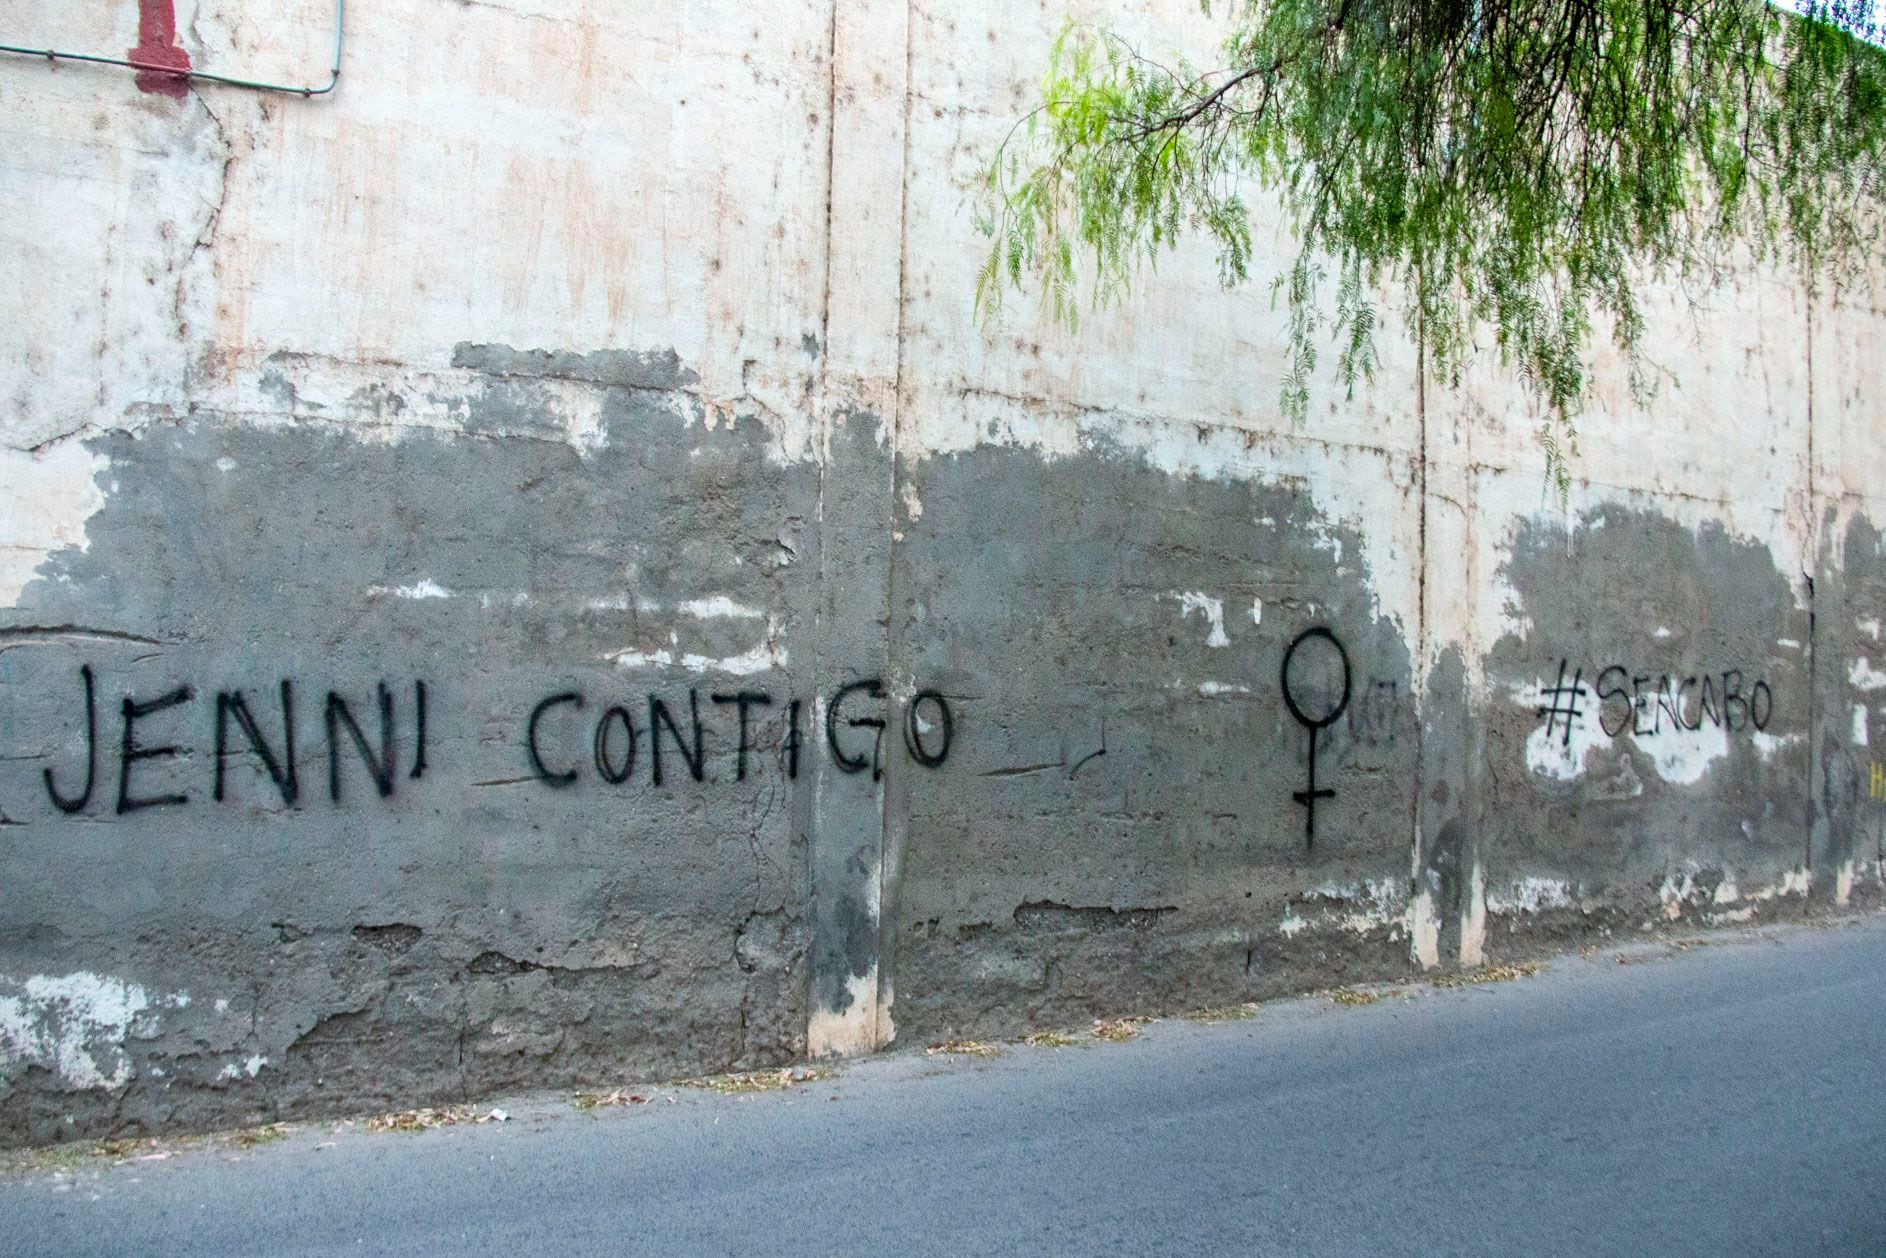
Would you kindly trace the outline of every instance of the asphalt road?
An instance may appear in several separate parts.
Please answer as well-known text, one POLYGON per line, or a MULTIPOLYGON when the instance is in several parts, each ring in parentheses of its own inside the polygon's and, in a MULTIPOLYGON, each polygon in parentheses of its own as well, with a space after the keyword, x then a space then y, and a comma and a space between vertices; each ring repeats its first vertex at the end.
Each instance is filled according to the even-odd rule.
POLYGON ((1402 988, 1360 1008, 1313 999, 1265 1007, 1249 1022, 1159 1022, 1130 1043, 1010 1049, 994 1061, 904 1053, 852 1064, 831 1079, 752 1097, 658 1088, 651 1104, 578 1112, 557 1096, 504 1104, 513 1120, 405 1135, 318 1123, 246 1152, 212 1144, 145 1161, 14 1172, 0 1179, 0 1253, 507 1255, 655 1253, 1601 1254, 1886 1254, 1886 919, 1715 938, 1712 946, 1563 959, 1530 979, 1456 989, 1402 988))

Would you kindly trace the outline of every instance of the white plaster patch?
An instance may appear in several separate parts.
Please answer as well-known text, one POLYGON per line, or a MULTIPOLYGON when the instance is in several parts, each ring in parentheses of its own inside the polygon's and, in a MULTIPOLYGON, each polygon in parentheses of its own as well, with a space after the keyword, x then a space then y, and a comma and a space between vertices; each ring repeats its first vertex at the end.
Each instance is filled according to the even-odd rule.
MULTIPOLYGON (((1588 754, 1608 742, 1594 711, 1589 711, 1571 718, 1562 713, 1546 718, 1528 736, 1525 747, 1527 766, 1532 773, 1560 781, 1573 781, 1584 773, 1588 754)), ((1512 702, 1536 714, 1552 704, 1546 692, 1556 683, 1542 679, 1534 685, 1511 686, 1508 696, 1512 702)))
POLYGON ((1656 736, 1636 742, 1638 749, 1649 753, 1655 771, 1664 781, 1679 784, 1693 784, 1701 780, 1715 761, 1726 756, 1729 750, 1729 734, 1724 727, 1704 722, 1695 730, 1666 728, 1656 736))
POLYGON ((679 661, 683 667, 693 672, 717 672, 740 676, 746 676, 773 670, 783 670, 788 662, 787 652, 769 640, 737 655, 724 657, 712 657, 696 654, 684 654, 679 661))
POLYGON ((1587 755, 1608 742, 1595 721, 1577 720, 1568 726, 1561 715, 1551 726, 1542 724, 1527 737, 1526 758, 1531 773, 1561 781, 1573 781, 1585 772, 1587 755))
POLYGON ((1674 874, 1667 874, 1657 891, 1666 917, 1673 921, 1681 918, 1684 905, 1698 896, 1699 892, 1695 880, 1696 869, 1693 865, 1685 868, 1680 879, 1674 874))
POLYGON ((609 653, 604 657, 624 669, 671 666, 674 661, 674 654, 666 649, 643 650, 626 649, 620 651, 609 653))
POLYGON ((888 1007, 880 1009, 878 1003, 878 966, 874 963, 867 974, 848 976, 846 984, 848 1003, 842 1011, 815 1009, 808 1020, 807 1035, 808 1055, 815 1057, 854 1055, 870 1051, 895 1037, 888 1007))
POLYGON ((1332 907, 1319 909, 1308 915, 1299 914, 1294 906, 1287 909, 1277 929, 1287 938, 1292 938, 1306 930, 1339 930, 1362 936, 1384 930, 1390 939, 1398 939, 1411 929, 1411 912, 1404 890, 1394 878, 1347 883, 1325 883, 1305 894, 1305 901, 1326 903, 1332 907))
POLYGON ((1864 633, 1876 641, 1880 640, 1882 632, 1882 625, 1880 619, 1868 617, 1856 620, 1856 626, 1859 631, 1864 633))
MULTIPOLYGON (((1798 868, 1786 872, 1778 883, 1745 893, 1740 890, 1732 874, 1725 873, 1710 898, 1713 905, 1721 906, 1743 902, 1753 904, 1790 896, 1807 895, 1810 879, 1807 869, 1798 868)), ((1680 880, 1668 876, 1660 890, 1666 916, 1674 920, 1681 916, 1682 904, 1700 897, 1700 890, 1694 882, 1695 865, 1691 862, 1680 880)), ((1850 875, 1851 867, 1846 872, 1850 875)))
POLYGON ((1886 688, 1886 673, 1872 668, 1868 657, 1857 657, 1849 668, 1849 681, 1855 688, 1867 691, 1872 691, 1886 688))
POLYGON ((1851 739, 1855 746, 1869 746, 1869 710, 1866 704, 1853 704, 1852 709, 1852 722, 1851 739))
POLYGON ((268 1064, 268 1058, 258 1054, 251 1056, 243 1061, 226 1063, 219 1072, 217 1078, 221 1080, 232 1080, 242 1077, 255 1078, 263 1067, 268 1064))
POLYGON ((1217 648, 1230 645, 1225 631, 1223 601, 1202 592, 1187 592, 1173 591, 1168 596, 1181 602, 1181 619, 1189 619, 1193 612, 1199 612, 1209 625, 1206 646, 1217 648))
POLYGON ((1263 604, 1261 598, 1254 598, 1249 613, 1251 620, 1254 625, 1261 625, 1262 621, 1263 604))
POLYGON ((702 673, 714 672, 740 676, 785 669, 789 661, 788 651, 780 644, 781 626, 776 618, 768 617, 767 631, 762 641, 745 651, 731 656, 711 656, 699 653, 680 652, 666 648, 646 649, 626 649, 605 654, 604 658, 625 669, 678 666, 692 672, 702 673))
POLYGON ((1488 895, 1487 909, 1494 914, 1526 913, 1535 914, 1541 911, 1571 908, 1575 902, 1571 885, 1562 880, 1532 877, 1526 877, 1513 882, 1507 894, 1500 896, 1488 895))
POLYGON ((710 597, 684 600, 676 608, 684 614, 697 618, 759 619, 764 616, 764 611, 737 603, 725 595, 715 595, 710 597))
POLYGON ((1437 969, 1440 963, 1439 941, 1441 924, 1438 909, 1430 892, 1424 891, 1414 898, 1410 911, 1412 951, 1416 963, 1424 969, 1437 969))
POLYGON ((449 599, 453 596, 453 592, 429 578, 423 578, 409 585, 390 587, 379 585, 371 586, 368 590, 369 595, 378 597, 389 594, 401 599, 416 601, 449 599))
POLYGON ((1225 683, 1213 680, 1198 682, 1197 691, 1203 697, 1215 697, 1223 695, 1247 695, 1251 693, 1250 687, 1239 684, 1225 683))
POLYGON ((1459 962, 1464 967, 1476 967, 1484 964, 1487 907, 1485 892, 1485 875, 1483 866, 1477 860, 1471 870, 1467 910, 1463 917, 1461 933, 1459 962))
MULTIPOLYGON (((66 1086, 77 1089, 114 1089, 130 1081, 133 1067, 123 1047, 134 1023, 153 1006, 145 987, 115 977, 82 971, 64 975, 38 975, 20 981, 0 975, 0 1052, 0 1078, 11 1078, 21 1067, 36 1066, 53 1071, 66 1086)), ((177 993, 167 1002, 175 1005, 177 993)))
POLYGON ((80 442, 67 439, 36 453, 0 448, 0 528, 0 606, 13 607, 47 556, 72 546, 84 551, 90 545, 85 524, 105 503, 96 479, 108 466, 108 459, 87 450, 80 442))
POLYGON ((1764 761, 1772 759, 1775 754, 1787 747, 1804 741, 1805 735, 1799 731, 1781 735, 1770 734, 1760 731, 1750 731, 1751 743, 1764 761))

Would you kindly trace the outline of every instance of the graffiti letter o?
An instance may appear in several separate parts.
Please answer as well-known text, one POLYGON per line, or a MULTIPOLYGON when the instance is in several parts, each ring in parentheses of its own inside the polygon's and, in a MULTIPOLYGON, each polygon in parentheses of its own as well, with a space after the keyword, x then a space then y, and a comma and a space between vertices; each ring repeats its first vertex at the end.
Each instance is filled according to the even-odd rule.
POLYGON ((953 739, 953 719, 950 707, 941 692, 927 689, 919 692, 912 698, 906 710, 905 739, 909 753, 919 764, 933 768, 939 766, 947 759, 953 739), (936 724, 941 728, 941 744, 933 753, 925 747, 919 725, 918 708, 925 701, 933 702, 937 716, 936 724))

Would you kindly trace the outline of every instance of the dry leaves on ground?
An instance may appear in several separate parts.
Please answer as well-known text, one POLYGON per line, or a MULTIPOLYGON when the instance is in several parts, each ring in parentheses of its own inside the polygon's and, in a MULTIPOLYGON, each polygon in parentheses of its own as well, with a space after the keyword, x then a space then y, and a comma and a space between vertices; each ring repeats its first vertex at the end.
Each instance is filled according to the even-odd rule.
POLYGON ((1065 1032, 1054 1030, 1046 1030, 1032 1033, 1024 1037, 1021 1042, 1027 1046, 1041 1048, 1060 1048, 1074 1045, 1078 1042, 1075 1037, 1065 1032))
POLYGON ((992 1058, 1002 1056, 1002 1051, 999 1046, 986 1042, 970 1040, 949 1040, 930 1045, 925 1049, 927 1055, 936 1055, 940 1054, 969 1056, 981 1058, 992 1058))
POLYGON ((789 1068, 775 1070, 747 1072, 713 1076, 687 1081, 682 1085, 728 1095, 740 1095, 785 1090, 797 1084, 820 1081, 832 1077, 833 1071, 809 1067, 789 1068))
POLYGON ((1377 1002, 1381 998, 1378 993, 1355 988, 1345 987, 1331 990, 1328 994, 1331 1001, 1336 1004, 1350 1006, 1366 1006, 1377 1002))
POLYGON ((391 1131, 418 1132, 474 1121, 474 1111, 468 1106, 451 1107, 428 1107, 380 1115, 367 1119, 366 1129, 371 1132, 387 1132, 391 1131))
POLYGON ((229 1139, 236 1147, 246 1149, 286 1138, 291 1129, 287 1123, 279 1122, 240 1130, 230 1133, 229 1139))
POLYGON ((1120 1018, 1096 1020, 1093 1026, 1093 1033, 1096 1038, 1111 1042, 1123 1042, 1134 1038, 1139 1034, 1138 1025, 1152 1023, 1153 1018, 1143 1015, 1132 1015, 1120 1018))
POLYGON ((623 1107, 649 1103, 650 1098, 642 1094, 632 1093, 625 1089, 618 1089, 607 1092, 599 1093, 578 1092, 572 1097, 572 1105, 579 1110, 589 1110, 598 1108, 623 1107))
POLYGON ((1431 985, 1437 987, 1456 987, 1510 981, 1536 974, 1543 968, 1542 963, 1526 962, 1485 967, 1480 969, 1440 975, 1430 980, 1431 985))
POLYGON ((1240 1004, 1220 1007, 1196 1009, 1184 1015, 1187 1020, 1205 1023, 1214 1023, 1230 1021, 1249 1020, 1255 1016, 1257 1007, 1253 1004, 1240 1004))

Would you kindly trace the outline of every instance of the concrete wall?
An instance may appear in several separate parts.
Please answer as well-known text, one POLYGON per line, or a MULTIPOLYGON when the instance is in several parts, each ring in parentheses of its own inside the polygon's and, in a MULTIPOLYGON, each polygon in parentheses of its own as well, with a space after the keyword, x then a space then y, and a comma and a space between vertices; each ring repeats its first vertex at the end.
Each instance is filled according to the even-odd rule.
MULTIPOLYGON (((114 69, 0 60, 0 239, 13 272, 0 311, 0 1140, 234 1122, 645 1075, 698 1073, 1142 1010, 1168 1011, 1522 953, 1571 939, 1761 917, 1878 894, 1885 783, 1870 740, 1886 737, 1886 513, 1876 501, 1882 314, 1750 269, 1697 312, 1671 295, 1655 343, 1675 378, 1644 408, 1608 373, 1599 381, 1567 507, 1546 491, 1532 408, 1491 361, 1456 386, 1424 377, 1416 344, 1391 327, 1375 379, 1351 399, 1326 380, 1301 431, 1276 411, 1285 335, 1263 289, 1291 246, 1275 238, 1248 289, 1222 293, 1202 249, 1181 249, 1126 308, 1059 332, 1024 299, 984 329, 969 305, 978 241, 964 199, 980 160, 1025 105, 1063 6, 618 5, 592 0, 389 0, 351 18, 340 90, 314 100, 205 85, 180 94, 114 69)), ((199 69, 318 82, 329 9, 175 0, 180 45, 199 69)), ((103 52, 147 45, 163 0, 16 14, 4 41, 103 52)), ((1158 45, 1209 49, 1212 24, 1149 4, 1078 7, 1158 45)))

